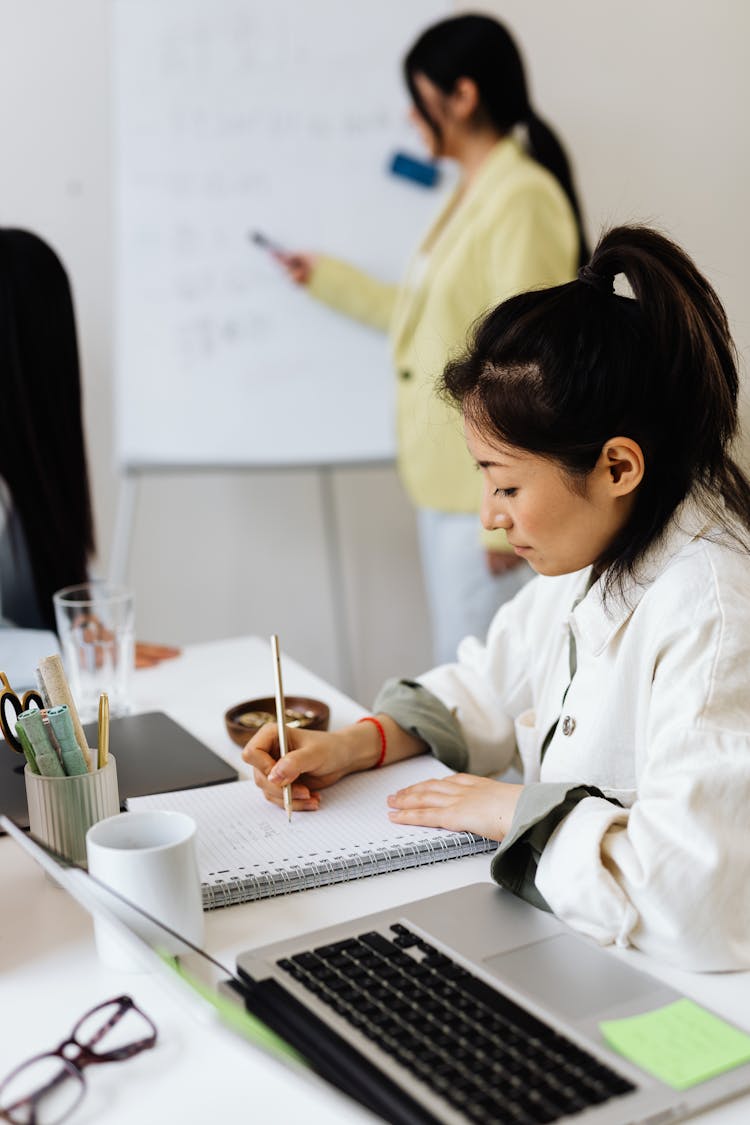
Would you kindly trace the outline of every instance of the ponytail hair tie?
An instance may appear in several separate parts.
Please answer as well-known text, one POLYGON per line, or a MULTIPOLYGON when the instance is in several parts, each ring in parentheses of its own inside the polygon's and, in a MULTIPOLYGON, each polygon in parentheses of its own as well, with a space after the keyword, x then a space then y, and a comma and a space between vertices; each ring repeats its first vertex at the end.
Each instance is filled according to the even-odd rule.
POLYGON ((608 296, 614 294, 614 277, 598 273, 587 264, 578 269, 577 279, 603 295, 608 296))

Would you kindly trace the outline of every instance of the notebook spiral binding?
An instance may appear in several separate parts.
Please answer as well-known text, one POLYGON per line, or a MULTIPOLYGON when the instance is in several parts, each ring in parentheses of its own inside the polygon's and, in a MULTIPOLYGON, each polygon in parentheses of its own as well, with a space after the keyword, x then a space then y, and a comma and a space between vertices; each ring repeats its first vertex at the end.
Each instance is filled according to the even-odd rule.
POLYGON ((449 839, 440 836, 434 841, 394 843, 388 847, 345 856, 341 855, 279 870, 263 870, 256 873, 230 876, 202 883, 203 910, 207 910, 371 876, 494 850, 498 842, 465 832, 455 834, 449 839))

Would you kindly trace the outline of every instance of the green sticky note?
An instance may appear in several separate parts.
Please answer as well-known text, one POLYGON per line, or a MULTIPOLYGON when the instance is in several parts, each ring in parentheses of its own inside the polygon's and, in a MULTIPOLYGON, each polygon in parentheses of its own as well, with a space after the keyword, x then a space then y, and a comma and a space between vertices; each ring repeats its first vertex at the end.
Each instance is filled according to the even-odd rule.
POLYGON ((599 1023, 600 1029, 607 1043, 619 1053, 673 1088, 684 1090, 742 1064, 750 1061, 750 1036, 688 999, 683 999, 642 1015, 599 1023))

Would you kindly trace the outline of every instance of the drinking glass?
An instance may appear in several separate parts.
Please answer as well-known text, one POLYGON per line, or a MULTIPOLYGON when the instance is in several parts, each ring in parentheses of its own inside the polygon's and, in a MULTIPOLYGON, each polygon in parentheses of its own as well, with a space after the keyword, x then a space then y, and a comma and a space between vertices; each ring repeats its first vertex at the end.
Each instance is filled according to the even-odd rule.
POLYGON ((110 714, 116 716, 129 713, 131 683, 134 666, 134 594, 126 588, 101 580, 64 588, 52 595, 58 632, 62 648, 63 659, 72 694, 84 723, 97 718, 100 693, 107 692, 109 697, 110 714))

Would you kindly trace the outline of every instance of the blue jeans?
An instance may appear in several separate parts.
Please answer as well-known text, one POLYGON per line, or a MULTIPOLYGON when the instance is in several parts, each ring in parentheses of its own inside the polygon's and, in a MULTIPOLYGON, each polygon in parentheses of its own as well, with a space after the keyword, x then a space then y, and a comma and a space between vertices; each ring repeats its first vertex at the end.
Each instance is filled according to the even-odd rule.
POLYGON ((438 664, 455 662, 458 642, 469 634, 484 639, 491 621, 500 605, 513 597, 534 574, 526 562, 501 576, 491 576, 486 561, 485 550, 480 541, 480 523, 476 513, 450 513, 421 508, 417 512, 418 533, 432 633, 434 662, 438 664))

